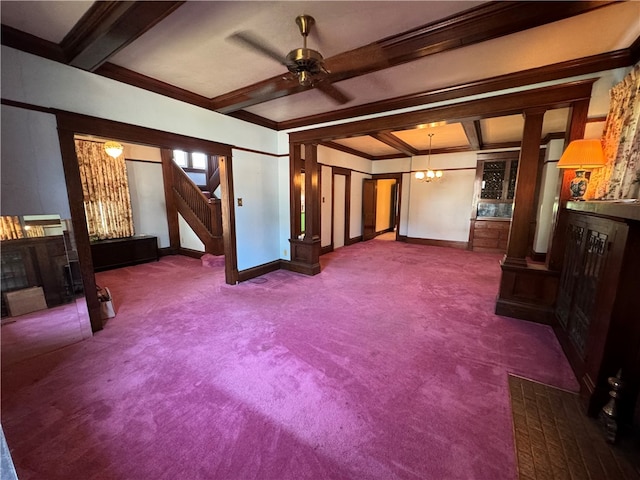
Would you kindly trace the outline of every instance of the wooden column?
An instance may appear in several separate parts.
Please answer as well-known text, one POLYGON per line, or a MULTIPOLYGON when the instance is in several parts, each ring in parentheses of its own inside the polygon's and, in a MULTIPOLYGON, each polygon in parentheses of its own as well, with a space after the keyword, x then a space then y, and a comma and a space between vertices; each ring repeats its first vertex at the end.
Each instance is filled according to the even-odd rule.
POLYGON ((304 151, 305 197, 305 232, 302 238, 297 237, 300 227, 300 178, 302 169, 297 167, 300 163, 299 157, 301 149, 296 145, 290 146, 291 196, 291 220, 292 236, 290 240, 291 248, 291 261, 289 265, 290 270, 309 275, 314 275, 320 272, 319 258, 320 254, 320 217, 319 178, 319 166, 317 162, 317 144, 309 143, 303 145, 304 151))
POLYGON ((305 221, 305 241, 309 242, 320 238, 320 213, 319 190, 319 168, 317 160, 317 144, 304 144, 305 152, 305 210, 306 214, 305 221))
POLYGON ((83 286, 91 327, 93 333, 102 330, 103 326, 100 310, 100 304, 97 294, 94 270, 86 216, 84 208, 82 182, 75 147, 74 132, 63 127, 61 117, 57 116, 59 140, 67 189, 73 230, 83 286))
POLYGON ((502 264, 518 266, 527 266, 526 258, 529 250, 529 232, 532 215, 536 207, 535 193, 539 169, 540 147, 543 120, 545 109, 536 109, 524 111, 525 123, 519 160, 513 211, 506 255, 502 264))
POLYGON ((531 219, 537 205, 536 190, 537 178, 539 170, 541 133, 545 109, 532 109, 524 111, 525 124, 520 155, 512 220, 506 254, 501 265, 502 273, 499 293, 495 310, 497 314, 548 324, 553 323, 553 310, 558 280, 557 273, 535 264, 528 264, 526 259, 529 249, 529 234, 531 226, 531 219))
POLYGON ((165 148, 161 149, 162 171, 165 198, 170 248, 170 254, 176 254, 180 248, 180 239, 178 213, 174 198, 173 189, 173 167, 172 169, 173 155, 172 150, 165 148))
POLYGON ((220 156, 218 160, 218 168, 220 173, 221 193, 221 207, 223 230, 223 240, 225 260, 225 282, 230 285, 234 285, 238 283, 239 277, 237 257, 236 236, 235 205, 234 204, 235 200, 232 165, 232 158, 230 154, 227 156, 220 156))

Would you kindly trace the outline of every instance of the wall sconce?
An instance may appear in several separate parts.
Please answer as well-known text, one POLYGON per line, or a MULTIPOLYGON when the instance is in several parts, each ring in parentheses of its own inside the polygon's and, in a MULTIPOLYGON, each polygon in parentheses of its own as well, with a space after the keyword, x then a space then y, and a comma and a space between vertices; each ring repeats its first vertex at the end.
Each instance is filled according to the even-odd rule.
POLYGON ((572 141, 562 155, 557 165, 557 168, 564 169, 576 169, 575 176, 571 181, 569 187, 572 195, 571 200, 576 201, 584 201, 583 196, 587 189, 588 181, 585 175, 587 169, 602 168, 606 163, 600 139, 582 139, 572 141))
POLYGON ((115 158, 119 157, 122 153, 123 151, 123 147, 120 143, 113 141, 108 141, 104 144, 104 148, 107 154, 112 157, 115 158))

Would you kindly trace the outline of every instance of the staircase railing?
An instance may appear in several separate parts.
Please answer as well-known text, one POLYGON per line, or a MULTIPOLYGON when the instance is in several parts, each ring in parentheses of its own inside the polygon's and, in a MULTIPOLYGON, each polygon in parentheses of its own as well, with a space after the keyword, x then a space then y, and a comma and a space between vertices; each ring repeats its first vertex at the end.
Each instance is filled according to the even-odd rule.
POLYGON ((172 162, 173 183, 172 188, 178 211, 204 244, 206 252, 217 255, 223 253, 221 201, 216 198, 207 198, 198 187, 175 162, 172 162))

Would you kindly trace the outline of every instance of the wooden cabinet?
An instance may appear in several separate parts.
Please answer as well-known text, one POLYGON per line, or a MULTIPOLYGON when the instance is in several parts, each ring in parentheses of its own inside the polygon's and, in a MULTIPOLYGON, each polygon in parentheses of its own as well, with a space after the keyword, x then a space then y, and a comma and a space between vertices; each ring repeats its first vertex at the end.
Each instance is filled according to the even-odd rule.
POLYGON ((478 158, 474 188, 474 198, 472 208, 469 242, 470 248, 475 251, 498 252, 502 253, 506 252, 511 221, 517 176, 519 151, 484 153, 478 154, 478 158))
MULTIPOLYGON (((65 236, 60 235, 2 241, 1 264, 2 262, 1 274, 2 292, 4 293, 31 287, 42 287, 44 292, 47 305, 51 307, 71 301, 73 297, 72 281, 69 275, 70 263, 65 245, 65 236)), ((2 316, 7 315, 6 303, 3 296, 2 303, 2 316)))
POLYGON ((592 208, 587 202, 570 202, 562 222, 564 230, 564 256, 556 304, 557 335, 581 384, 581 393, 586 402, 588 413, 595 416, 608 400, 608 377, 613 376, 621 369, 623 379, 626 383, 620 415, 625 423, 638 423, 637 413, 634 418, 635 403, 640 385, 640 204, 635 211, 626 210, 627 217, 615 217, 620 213, 615 204, 606 205, 604 201, 592 208))
POLYGON ((114 239, 91 242, 91 248, 94 271, 99 271, 127 266, 151 261, 158 260, 157 237, 145 235, 136 235, 136 236, 118 239, 114 239))

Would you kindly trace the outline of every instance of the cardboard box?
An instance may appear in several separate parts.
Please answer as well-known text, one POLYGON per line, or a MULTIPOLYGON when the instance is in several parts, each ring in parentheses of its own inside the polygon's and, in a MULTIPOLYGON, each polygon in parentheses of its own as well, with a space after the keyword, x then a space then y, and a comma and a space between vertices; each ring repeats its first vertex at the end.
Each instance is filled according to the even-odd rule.
POLYGON ((40 310, 47 309, 47 306, 42 287, 32 287, 28 288, 4 293, 5 301, 9 315, 13 317, 40 310))

